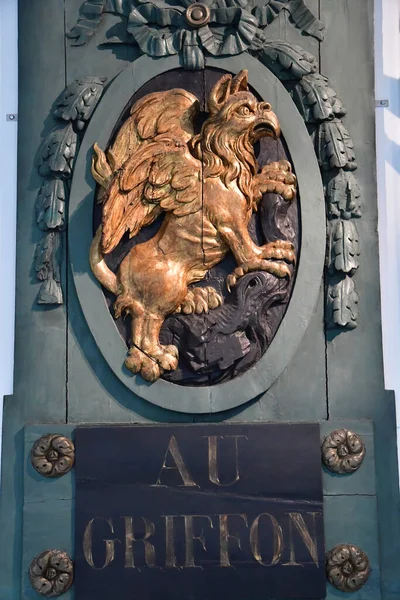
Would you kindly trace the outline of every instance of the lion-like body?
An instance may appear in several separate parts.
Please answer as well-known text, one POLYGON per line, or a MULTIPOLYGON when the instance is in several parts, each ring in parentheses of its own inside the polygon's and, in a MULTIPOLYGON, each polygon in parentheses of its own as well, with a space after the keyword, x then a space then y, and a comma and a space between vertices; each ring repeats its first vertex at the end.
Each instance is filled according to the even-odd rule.
POLYGON ((98 232, 91 248, 91 264, 93 272, 102 284, 116 294, 115 315, 119 316, 124 311, 132 315, 132 344, 125 366, 153 382, 164 370, 177 367, 178 352, 175 346, 162 347, 159 341, 159 332, 166 317, 173 312, 202 312, 219 305, 223 299, 211 288, 187 288, 201 279, 232 250, 239 266, 228 279, 228 285, 234 285, 238 277, 251 270, 266 270, 280 277, 291 274, 285 262, 294 262, 293 247, 288 242, 278 241, 259 247, 253 243, 248 232, 249 221, 263 193, 268 190, 280 193, 289 201, 295 195, 295 178, 287 162, 274 163, 259 171, 252 144, 263 135, 279 135, 278 120, 267 103, 258 102, 247 89, 247 75, 243 72, 233 79, 225 75, 212 90, 209 100, 210 115, 197 136, 191 127, 198 100, 183 90, 156 93, 142 99, 133 107, 130 117, 117 136, 108 158, 97 148, 92 172, 104 190, 103 229, 98 232), (145 225, 152 222, 163 210, 167 211, 164 221, 153 238, 132 248, 121 263, 116 276, 107 268, 103 255, 114 249, 127 229, 133 236, 145 225))

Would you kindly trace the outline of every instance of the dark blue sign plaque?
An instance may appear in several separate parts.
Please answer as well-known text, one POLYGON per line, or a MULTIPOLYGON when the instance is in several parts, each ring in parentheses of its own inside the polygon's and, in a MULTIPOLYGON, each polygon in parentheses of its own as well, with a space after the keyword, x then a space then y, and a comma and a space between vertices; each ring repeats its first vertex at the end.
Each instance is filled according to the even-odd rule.
POLYGON ((171 598, 178 600, 263 600, 269 598, 310 600, 325 598, 325 583, 321 467, 319 427, 315 424, 284 424, 216 425, 195 425, 78 427, 76 431, 75 574, 75 600, 161 600, 171 598))

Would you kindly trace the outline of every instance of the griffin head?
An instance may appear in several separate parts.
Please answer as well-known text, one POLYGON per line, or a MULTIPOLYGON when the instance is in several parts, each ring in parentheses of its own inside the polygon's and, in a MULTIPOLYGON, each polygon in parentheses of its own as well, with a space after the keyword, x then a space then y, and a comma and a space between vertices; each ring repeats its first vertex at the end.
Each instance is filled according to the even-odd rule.
POLYGON ((208 106, 211 120, 221 128, 227 128, 230 135, 234 134, 236 138, 244 134, 249 137, 249 141, 253 144, 262 137, 270 137, 277 139, 281 133, 278 119, 268 102, 258 102, 254 95, 248 90, 248 70, 242 70, 233 78, 228 74, 223 76, 214 86, 208 99, 208 106))
POLYGON ((200 134, 192 138, 190 145, 192 153, 203 163, 203 177, 220 177, 227 188, 234 180, 247 200, 249 206, 253 205, 253 179, 258 171, 258 167, 253 146, 261 137, 271 137, 276 140, 280 134, 279 122, 269 103, 258 101, 248 88, 248 75, 247 70, 243 70, 233 77, 229 74, 222 76, 212 89, 208 99, 209 116, 203 125, 200 134))

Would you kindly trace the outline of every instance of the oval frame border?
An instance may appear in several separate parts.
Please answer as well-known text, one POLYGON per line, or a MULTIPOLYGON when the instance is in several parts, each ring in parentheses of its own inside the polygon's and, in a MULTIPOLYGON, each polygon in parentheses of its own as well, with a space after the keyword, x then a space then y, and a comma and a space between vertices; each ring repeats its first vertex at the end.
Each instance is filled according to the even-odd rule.
POLYGON ((116 376, 135 394, 160 407, 179 412, 197 414, 216 413, 237 407, 266 392, 286 367, 293 356, 306 330, 318 299, 325 258, 326 233, 325 202, 319 167, 307 129, 289 94, 277 78, 257 60, 247 54, 225 58, 207 58, 207 66, 235 73, 247 67, 251 86, 272 104, 281 124, 282 132, 288 147, 297 177, 301 200, 300 205, 301 241, 296 280, 287 310, 269 347, 260 360, 243 374, 228 382, 202 387, 182 386, 160 379, 150 384, 137 375, 133 375, 123 366, 127 349, 110 314, 100 285, 91 272, 89 262, 89 250, 93 235, 92 226, 95 183, 91 175, 91 148, 95 142, 105 148, 117 122, 133 94, 152 78, 160 74, 181 67, 178 56, 157 59, 142 56, 115 77, 103 96, 92 117, 81 144, 75 166, 70 196, 69 213, 69 255, 73 277, 79 301, 89 328, 104 358, 116 376))

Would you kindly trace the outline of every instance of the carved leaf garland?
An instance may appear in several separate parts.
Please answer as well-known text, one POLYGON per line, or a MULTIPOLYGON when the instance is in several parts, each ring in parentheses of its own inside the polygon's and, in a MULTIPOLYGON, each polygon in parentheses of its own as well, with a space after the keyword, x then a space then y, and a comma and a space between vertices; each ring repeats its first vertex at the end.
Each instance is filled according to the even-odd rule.
POLYGON ((62 304, 63 300, 62 291, 60 283, 61 243, 59 231, 52 231, 45 236, 37 246, 35 253, 35 266, 38 279, 43 282, 38 293, 37 300, 37 304, 62 304))
POLYGON ((354 282, 352 278, 347 275, 341 281, 328 286, 328 296, 327 300, 328 316, 327 324, 328 328, 334 328, 339 327, 353 329, 357 326, 359 296, 356 291, 354 282))
POLYGON ((326 195, 328 214, 330 218, 334 218, 338 217, 345 219, 357 218, 361 217, 361 191, 356 178, 351 171, 345 171, 340 169, 329 181, 326 187, 326 195))
MULTIPOLYGON (((307 73, 298 78, 298 83, 293 84, 299 72, 294 71, 289 62, 290 69, 286 71, 273 66, 269 67, 286 85, 304 120, 309 128, 315 147, 317 157, 326 183, 325 190, 327 209, 329 238, 327 263, 328 269, 328 281, 335 281, 327 285, 331 289, 332 285, 336 295, 341 297, 342 305, 354 306, 356 294, 354 282, 339 285, 338 275, 347 277, 352 275, 359 266, 359 249, 357 228, 351 219, 361 217, 360 209, 361 191, 353 172, 357 167, 355 160, 354 145, 347 130, 340 119, 347 113, 334 89, 330 86, 327 78, 318 73, 307 73)), ((358 312, 358 307, 353 313, 354 319, 330 317, 328 327, 355 328, 358 312)), ((328 292, 327 305, 332 307, 332 301, 328 292)), ((293 51, 298 52, 298 47, 292 46, 293 51)), ((306 58, 311 65, 312 59, 306 58)), ((278 46, 282 43, 272 42, 278 46)))
POLYGON ((278 40, 278 41, 265 42, 258 55, 259 60, 282 81, 300 80, 305 76, 317 72, 318 66, 315 57, 298 46, 293 46, 286 42, 278 40))
POLYGON ((312 74, 302 78, 298 85, 294 89, 292 93, 293 98, 304 120, 308 123, 315 123, 333 120, 336 117, 341 117, 345 115, 346 111, 338 98, 336 93, 329 85, 327 78, 319 74, 312 74))
POLYGON ((74 81, 74 83, 67 87, 57 102, 57 108, 54 113, 54 117, 66 121, 72 121, 76 124, 76 128, 80 131, 84 128, 85 124, 91 117, 99 99, 102 94, 106 78, 101 78, 85 77, 74 81))
POLYGON ((62 291, 60 281, 61 241, 59 232, 65 225, 65 206, 69 190, 67 181, 72 175, 79 136, 91 117, 104 89, 106 78, 102 77, 83 77, 75 81, 66 88, 56 102, 56 108, 53 113, 53 118, 66 122, 65 126, 53 130, 45 139, 39 148, 37 164, 39 174, 46 178, 42 184, 37 196, 35 205, 37 223, 40 229, 50 231, 37 246, 35 256, 35 265, 38 280, 43 282, 40 288, 36 301, 40 304, 63 304, 62 291))
POLYGON ((322 123, 318 128, 315 137, 315 149, 320 166, 327 171, 331 169, 340 168, 352 170, 356 170, 357 166, 355 161, 354 144, 347 130, 341 121, 335 119, 334 121, 322 123))
POLYGON ((36 202, 36 207, 37 223, 42 230, 55 229, 60 229, 64 226, 65 216, 65 197, 64 182, 60 179, 53 179, 44 183, 39 191, 36 202))
POLYGON ((72 172, 73 162, 75 157, 77 142, 77 136, 70 122, 64 129, 57 129, 52 131, 44 141, 41 147, 40 156, 38 163, 38 170, 40 175, 47 177, 52 175, 70 177, 72 172))
POLYGON ((358 233, 355 224, 350 220, 345 220, 337 219, 331 222, 330 229, 330 272, 336 271, 351 274, 359 267, 359 246, 358 233))

